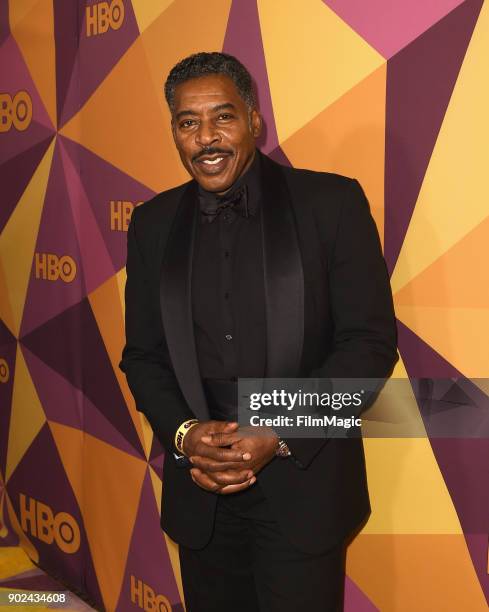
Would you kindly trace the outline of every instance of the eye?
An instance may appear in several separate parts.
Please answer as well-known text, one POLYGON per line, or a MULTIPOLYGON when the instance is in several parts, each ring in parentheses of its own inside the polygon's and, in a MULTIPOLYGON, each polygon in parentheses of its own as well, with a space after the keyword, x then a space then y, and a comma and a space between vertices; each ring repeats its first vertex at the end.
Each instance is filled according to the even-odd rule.
POLYGON ((223 120, 225 121, 229 120, 233 118, 233 115, 229 113, 221 113, 218 117, 219 120, 223 120))
POLYGON ((195 124, 195 120, 191 119, 186 119, 188 120, 182 121, 179 125, 179 127, 183 129, 190 127, 195 124))

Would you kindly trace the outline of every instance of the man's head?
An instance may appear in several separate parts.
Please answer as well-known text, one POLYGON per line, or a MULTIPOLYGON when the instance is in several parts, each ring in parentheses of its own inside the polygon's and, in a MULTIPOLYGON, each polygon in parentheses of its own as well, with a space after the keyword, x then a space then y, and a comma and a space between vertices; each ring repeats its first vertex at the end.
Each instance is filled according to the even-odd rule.
POLYGON ((261 132, 262 121, 257 108, 251 77, 245 67, 235 58, 227 54, 214 52, 210 53, 198 53, 184 59, 171 69, 165 84, 165 94, 172 116, 172 131, 174 140, 184 166, 204 189, 223 194, 245 172, 251 163, 255 150, 255 140, 261 132))

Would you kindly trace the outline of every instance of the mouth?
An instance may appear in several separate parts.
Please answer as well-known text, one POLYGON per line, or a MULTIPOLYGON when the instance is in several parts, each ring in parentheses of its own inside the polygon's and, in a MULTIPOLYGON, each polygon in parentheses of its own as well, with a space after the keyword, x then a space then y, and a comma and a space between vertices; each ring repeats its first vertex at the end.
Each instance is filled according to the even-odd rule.
POLYGON ((209 175, 216 175, 220 173, 226 169, 230 160, 231 156, 230 154, 219 153, 217 154, 201 156, 198 160, 197 159, 194 163, 198 168, 200 172, 209 175))

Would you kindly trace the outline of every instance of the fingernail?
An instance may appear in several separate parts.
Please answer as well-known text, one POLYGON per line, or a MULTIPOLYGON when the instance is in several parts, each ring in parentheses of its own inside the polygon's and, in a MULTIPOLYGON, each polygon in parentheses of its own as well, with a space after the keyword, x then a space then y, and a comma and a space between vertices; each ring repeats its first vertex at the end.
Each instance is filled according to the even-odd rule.
POLYGON ((201 437, 201 441, 208 442, 212 441, 211 440, 211 437, 207 435, 201 437))
POLYGON ((247 452, 243 454, 242 457, 244 460, 248 460, 251 459, 251 454, 248 452, 247 452))
POLYGON ((193 457, 190 457, 189 460, 193 465, 194 461, 193 457))
POLYGON ((255 483, 253 482, 256 482, 256 477, 253 477, 249 482, 250 485, 255 483))

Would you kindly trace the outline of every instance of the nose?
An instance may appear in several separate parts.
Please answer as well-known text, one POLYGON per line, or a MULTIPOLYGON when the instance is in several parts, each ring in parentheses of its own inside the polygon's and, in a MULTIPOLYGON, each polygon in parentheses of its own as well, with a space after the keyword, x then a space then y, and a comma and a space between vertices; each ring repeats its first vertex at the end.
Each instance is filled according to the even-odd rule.
POLYGON ((213 144, 220 141, 220 136, 218 132, 212 122, 201 121, 198 129, 196 133, 196 144, 202 147, 208 147, 213 144))

